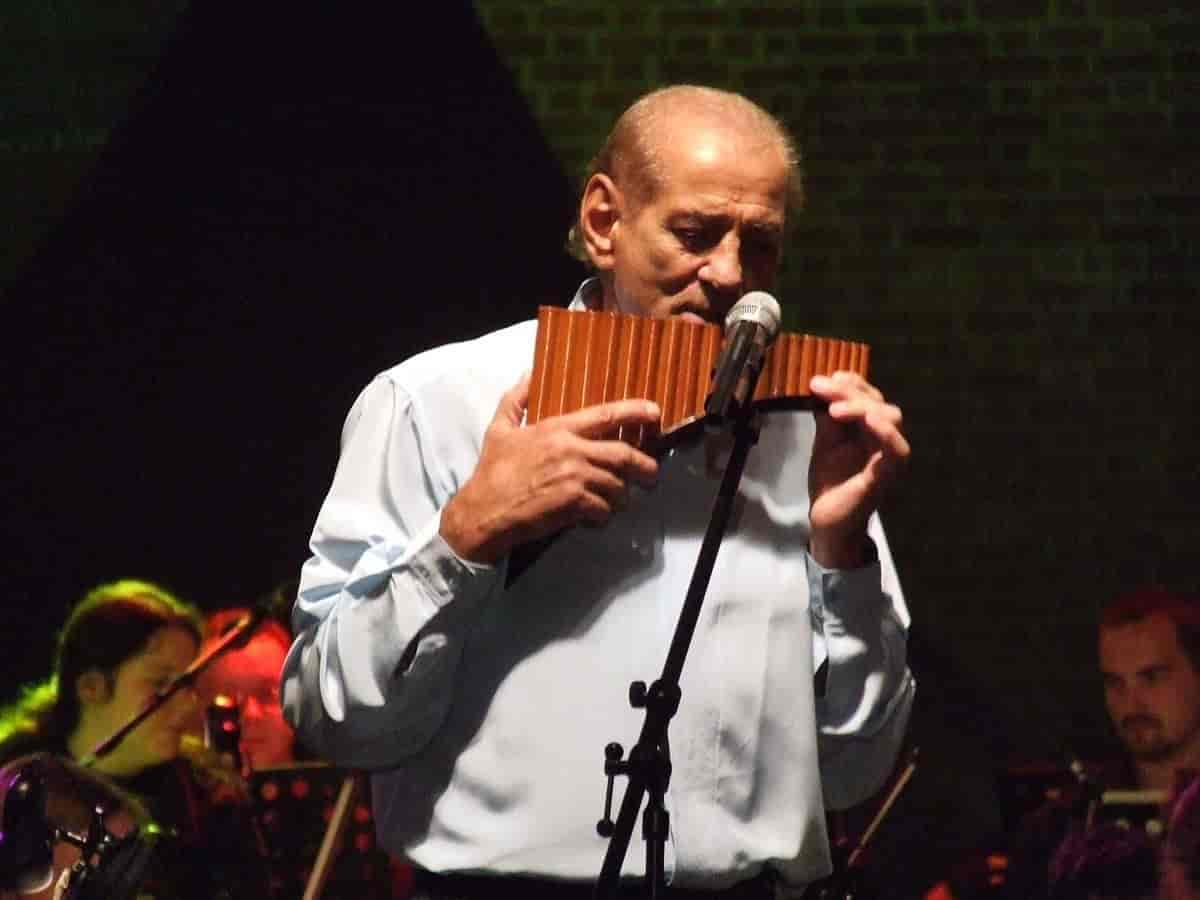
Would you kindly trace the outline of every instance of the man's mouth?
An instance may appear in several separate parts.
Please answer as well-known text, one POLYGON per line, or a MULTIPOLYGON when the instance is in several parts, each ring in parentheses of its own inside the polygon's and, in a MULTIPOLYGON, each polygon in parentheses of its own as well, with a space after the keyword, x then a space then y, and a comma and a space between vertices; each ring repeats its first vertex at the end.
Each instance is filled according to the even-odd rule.
POLYGON ((1134 718, 1128 718, 1122 721, 1121 726, 1123 732, 1129 733, 1161 728, 1161 724, 1158 720, 1147 717, 1138 717, 1134 718))

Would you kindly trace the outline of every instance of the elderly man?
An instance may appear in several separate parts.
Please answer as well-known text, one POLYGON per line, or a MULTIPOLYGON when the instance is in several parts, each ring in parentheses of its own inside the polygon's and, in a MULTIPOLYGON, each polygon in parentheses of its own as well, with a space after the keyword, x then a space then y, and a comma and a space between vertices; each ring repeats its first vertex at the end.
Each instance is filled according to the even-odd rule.
MULTIPOLYGON (((523 425, 536 325, 528 321, 468 342, 427 351, 378 376, 360 395, 345 424, 341 459, 314 531, 294 616, 296 639, 284 668, 283 705, 306 744, 344 764, 370 767, 381 842, 417 866, 419 897, 589 896, 607 847, 594 828, 604 791, 603 750, 608 741, 634 742, 642 717, 625 698, 628 682, 659 672, 689 583, 719 477, 719 434, 655 457, 614 438, 620 426, 656 426, 661 412, 648 400, 614 401, 523 425), (559 537, 514 579, 507 576, 514 549, 555 533, 559 537)), ((767 415, 741 483, 732 527, 724 539, 681 679, 682 703, 671 725, 666 877, 673 891, 749 897, 799 891, 831 867, 824 812, 869 797, 892 769, 915 691, 905 655, 907 613, 875 509, 910 453, 898 409, 860 376, 843 372, 811 381, 821 412, 767 415)), ((572 307, 719 323, 744 292, 771 288, 781 259, 786 220, 799 201, 798 153, 780 123, 744 97, 708 88, 678 85, 645 95, 622 115, 589 170, 573 238, 597 274, 579 288, 572 307)), ((641 852, 628 853, 622 875, 634 880, 644 869, 641 852)))

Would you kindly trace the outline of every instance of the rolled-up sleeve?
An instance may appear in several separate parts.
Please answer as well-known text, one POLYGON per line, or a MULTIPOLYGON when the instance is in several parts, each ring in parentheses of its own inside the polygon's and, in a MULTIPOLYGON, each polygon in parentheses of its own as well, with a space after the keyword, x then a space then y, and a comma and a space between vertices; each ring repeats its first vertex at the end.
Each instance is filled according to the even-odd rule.
POLYGON ((304 566, 293 616, 294 643, 283 668, 282 698, 285 714, 307 747, 339 764, 370 768, 394 765, 427 744, 444 717, 464 636, 474 608, 483 601, 498 579, 497 569, 460 560, 438 534, 441 508, 458 485, 453 462, 436 453, 421 410, 400 386, 382 374, 361 393, 346 419, 338 467, 310 540, 311 556, 304 566))
POLYGON ((867 799, 881 787, 894 766, 906 730, 915 693, 915 682, 907 666, 906 642, 909 617, 896 572, 879 520, 874 517, 868 530, 879 559, 853 571, 828 570, 808 558, 810 601, 814 635, 814 665, 822 674, 822 687, 816 705, 823 789, 827 807, 841 810, 867 799))

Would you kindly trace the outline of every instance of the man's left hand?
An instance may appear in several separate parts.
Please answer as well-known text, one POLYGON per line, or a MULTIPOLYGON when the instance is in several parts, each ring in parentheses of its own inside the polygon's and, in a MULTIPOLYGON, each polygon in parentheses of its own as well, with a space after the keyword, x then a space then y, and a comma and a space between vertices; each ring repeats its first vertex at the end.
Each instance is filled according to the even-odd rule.
POLYGON ((903 468, 912 450, 902 431, 902 413, 898 406, 888 403, 880 391, 856 373, 840 371, 830 376, 815 376, 809 385, 815 397, 829 404, 826 410, 816 412, 816 431, 809 476, 811 538, 810 553, 824 567, 844 569, 861 567, 868 561, 866 530, 869 517, 877 508, 882 495, 903 468))

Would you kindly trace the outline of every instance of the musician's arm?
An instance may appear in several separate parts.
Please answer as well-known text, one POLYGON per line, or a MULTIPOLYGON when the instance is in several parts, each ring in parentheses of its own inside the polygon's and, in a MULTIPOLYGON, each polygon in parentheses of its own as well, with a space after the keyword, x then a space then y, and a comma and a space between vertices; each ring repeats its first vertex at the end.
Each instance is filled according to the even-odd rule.
MULTIPOLYGON (((435 441, 423 408, 386 374, 363 390, 346 420, 338 468, 310 540, 312 555, 303 568, 293 624, 297 637, 284 666, 282 696, 285 713, 307 746, 344 766, 377 767, 395 764, 424 745, 437 730, 448 707, 462 641, 472 609, 497 583, 497 569, 458 559, 438 534, 440 510, 455 487, 456 472, 471 466, 468 441, 435 441)), ((438 422, 470 430, 472 423, 452 421, 459 411, 448 405, 438 410, 438 422)))
POLYGON ((825 569, 809 558, 809 581, 814 620, 816 664, 826 657, 826 668, 819 681, 824 690, 817 702, 822 778, 826 805, 841 810, 867 799, 880 788, 892 770, 905 733, 916 685, 907 667, 906 647, 908 615, 897 575, 879 519, 873 515, 868 530, 877 558, 857 570, 841 571, 825 569))

